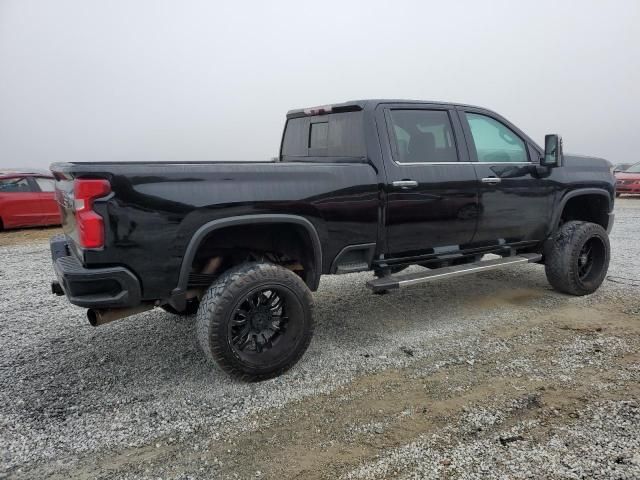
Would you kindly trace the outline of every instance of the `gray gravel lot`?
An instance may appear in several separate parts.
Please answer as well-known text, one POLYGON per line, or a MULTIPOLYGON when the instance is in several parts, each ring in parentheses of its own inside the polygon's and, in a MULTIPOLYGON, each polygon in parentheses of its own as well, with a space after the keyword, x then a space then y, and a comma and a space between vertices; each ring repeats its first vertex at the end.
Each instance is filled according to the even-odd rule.
POLYGON ((552 292, 539 265, 529 265, 417 287, 382 296, 372 296, 364 286, 368 273, 323 278, 320 290, 315 293, 317 326, 314 340, 302 361, 284 376, 257 384, 238 383, 211 367, 197 348, 193 319, 179 319, 158 309, 95 329, 87 323, 84 310, 48 293, 52 275, 48 246, 42 242, 0 247, 0 476, 22 477, 137 478, 542 478, 640 478, 640 410, 637 395, 640 378, 639 338, 633 322, 640 323, 640 200, 622 199, 617 202, 609 277, 601 289, 590 297, 574 298, 552 292), (285 438, 272 456, 266 444, 253 445, 257 438, 274 438, 285 438), (571 405, 564 403, 562 388, 580 393, 571 405), (537 394, 534 407, 521 399, 537 394), (509 386, 497 390, 498 380, 509 386))

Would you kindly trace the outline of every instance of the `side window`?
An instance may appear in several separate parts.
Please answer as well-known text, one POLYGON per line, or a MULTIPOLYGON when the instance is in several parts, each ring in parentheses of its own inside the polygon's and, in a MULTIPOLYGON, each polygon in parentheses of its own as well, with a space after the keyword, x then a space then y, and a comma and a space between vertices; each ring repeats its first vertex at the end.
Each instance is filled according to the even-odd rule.
POLYGON ((394 137, 396 149, 395 154, 396 162, 403 163, 454 162, 458 161, 454 136, 448 112, 437 110, 412 110, 397 109, 389 111, 392 124, 392 133, 394 137))
POLYGON ((525 142, 510 129, 500 122, 490 117, 484 115, 472 113, 465 113, 471 132, 477 156, 479 162, 493 163, 508 162, 528 162, 528 157, 525 142))
POLYGON ((52 179, 40 177, 36 177, 35 180, 39 187, 42 192, 54 192, 55 190, 55 181, 52 179))
POLYGON ((4 179, 0 179, 0 193, 30 192, 32 190, 28 181, 26 178, 6 178, 4 179))

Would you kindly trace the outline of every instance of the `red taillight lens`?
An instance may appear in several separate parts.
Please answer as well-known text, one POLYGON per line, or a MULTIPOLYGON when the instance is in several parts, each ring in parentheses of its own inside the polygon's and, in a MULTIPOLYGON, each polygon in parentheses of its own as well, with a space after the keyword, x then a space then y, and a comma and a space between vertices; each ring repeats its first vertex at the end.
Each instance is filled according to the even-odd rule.
POLYGON ((93 200, 107 195, 111 190, 110 184, 107 180, 99 179, 76 179, 74 186, 75 210, 76 223, 78 231, 78 238, 80 246, 84 248, 100 248, 104 246, 104 226, 102 217, 93 211, 93 200))

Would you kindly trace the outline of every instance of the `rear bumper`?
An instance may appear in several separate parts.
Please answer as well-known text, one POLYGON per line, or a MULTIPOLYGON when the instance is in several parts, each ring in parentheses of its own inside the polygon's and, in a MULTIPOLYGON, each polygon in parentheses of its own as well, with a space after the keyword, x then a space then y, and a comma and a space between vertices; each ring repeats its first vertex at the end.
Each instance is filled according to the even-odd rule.
POLYGON ((85 268, 75 256, 69 254, 66 238, 62 235, 51 237, 50 245, 54 269, 57 279, 57 284, 52 285, 53 293, 60 292, 60 287, 71 303, 86 308, 110 308, 131 307, 137 305, 141 302, 141 291, 138 279, 132 272, 123 267, 85 268))

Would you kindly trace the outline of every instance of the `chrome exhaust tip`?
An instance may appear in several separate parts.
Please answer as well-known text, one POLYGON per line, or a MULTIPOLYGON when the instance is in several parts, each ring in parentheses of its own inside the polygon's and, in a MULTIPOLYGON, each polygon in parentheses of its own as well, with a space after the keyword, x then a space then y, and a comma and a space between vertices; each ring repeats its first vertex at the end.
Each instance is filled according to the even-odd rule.
POLYGON ((95 327, 123 318, 152 309, 155 306, 152 304, 142 304, 135 307, 125 308, 101 309, 87 309, 87 317, 90 324, 95 327))

